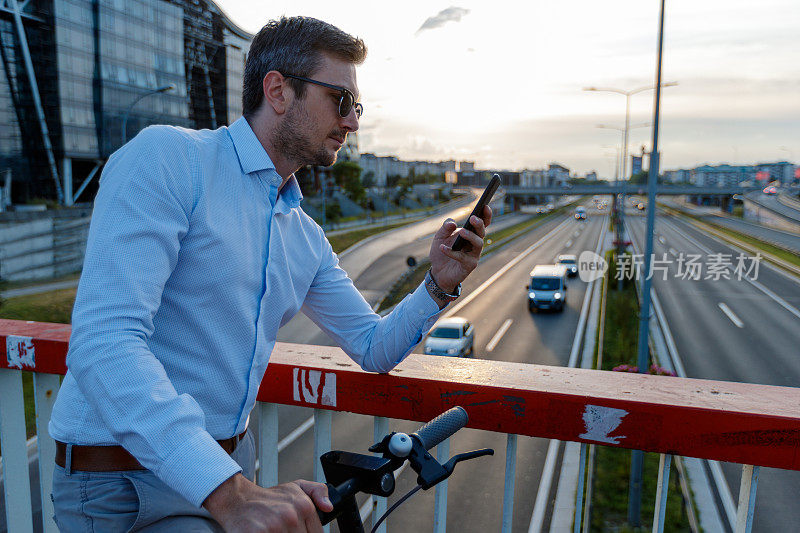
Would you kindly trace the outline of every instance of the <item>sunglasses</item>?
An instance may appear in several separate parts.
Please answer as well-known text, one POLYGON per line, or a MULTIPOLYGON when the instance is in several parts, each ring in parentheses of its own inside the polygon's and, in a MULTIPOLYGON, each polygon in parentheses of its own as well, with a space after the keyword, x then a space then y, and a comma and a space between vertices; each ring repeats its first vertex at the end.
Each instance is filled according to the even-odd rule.
POLYGON ((315 80, 299 76, 288 74, 283 74, 284 77, 318 85, 335 90, 340 92, 340 98, 338 106, 338 113, 343 118, 347 117, 353 108, 355 108, 356 115, 359 120, 363 113, 363 106, 360 102, 355 102, 355 97, 353 93, 346 88, 339 86, 315 80))

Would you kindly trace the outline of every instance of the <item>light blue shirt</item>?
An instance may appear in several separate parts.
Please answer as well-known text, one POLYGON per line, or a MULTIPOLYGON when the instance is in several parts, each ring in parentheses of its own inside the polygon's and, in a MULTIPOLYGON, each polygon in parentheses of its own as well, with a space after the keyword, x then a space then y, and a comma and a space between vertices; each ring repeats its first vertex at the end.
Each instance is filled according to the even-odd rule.
POLYGON ((63 442, 86 445, 121 444, 161 479, 197 506, 221 483, 241 469, 216 442, 244 431, 280 327, 301 309, 367 371, 387 372, 404 359, 441 314, 422 284, 383 319, 374 313, 343 270, 322 229, 300 208, 301 193, 293 175, 279 193, 281 177, 244 117, 227 128, 197 131, 165 126, 149 127, 108 159, 94 207, 84 265, 73 312, 67 374, 58 394, 49 427, 52 438, 63 442))

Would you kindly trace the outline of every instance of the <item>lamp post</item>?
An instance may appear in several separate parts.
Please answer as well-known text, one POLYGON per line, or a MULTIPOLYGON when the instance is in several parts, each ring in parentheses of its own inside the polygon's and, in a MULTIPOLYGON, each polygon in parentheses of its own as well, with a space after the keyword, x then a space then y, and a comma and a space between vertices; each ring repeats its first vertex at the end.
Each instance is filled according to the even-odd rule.
MULTIPOLYGON (((623 180, 628 178, 627 173, 627 153, 630 124, 630 96, 644 91, 656 89, 655 85, 649 85, 627 91, 622 89, 615 88, 595 87, 587 87, 583 88, 584 91, 601 92, 611 92, 624 95, 626 98, 626 103, 625 126, 623 130, 623 155, 622 178, 623 180)), ((661 87, 677 86, 679 82, 666 82, 661 84, 661 87)))
POLYGON ((127 141, 127 124, 130 113, 137 103, 146 97, 154 94, 161 93, 176 89, 176 84, 168 84, 149 91, 136 98, 130 105, 125 112, 122 124, 122 131, 121 136, 123 146, 127 141))

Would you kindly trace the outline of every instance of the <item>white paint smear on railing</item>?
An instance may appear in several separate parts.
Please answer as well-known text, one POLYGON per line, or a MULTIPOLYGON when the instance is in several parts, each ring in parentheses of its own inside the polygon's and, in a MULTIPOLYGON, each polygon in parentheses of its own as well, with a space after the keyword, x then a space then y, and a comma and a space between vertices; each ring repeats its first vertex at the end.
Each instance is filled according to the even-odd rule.
POLYGON ((585 426, 585 432, 578 437, 597 442, 613 444, 620 444, 620 440, 626 438, 625 436, 610 436, 611 433, 617 429, 628 412, 621 409, 592 405, 587 405, 583 415, 583 419, 585 426))

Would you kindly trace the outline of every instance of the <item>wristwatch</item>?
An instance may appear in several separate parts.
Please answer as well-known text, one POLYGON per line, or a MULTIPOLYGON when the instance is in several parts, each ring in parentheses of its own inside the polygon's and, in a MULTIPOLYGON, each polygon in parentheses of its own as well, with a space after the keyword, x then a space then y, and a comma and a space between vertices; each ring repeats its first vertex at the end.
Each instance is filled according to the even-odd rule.
POLYGON ((461 284, 458 284, 453 294, 448 293, 437 284, 433 277, 430 268, 425 275, 425 285, 430 294, 439 299, 444 301, 451 302, 457 299, 461 294, 461 284))

